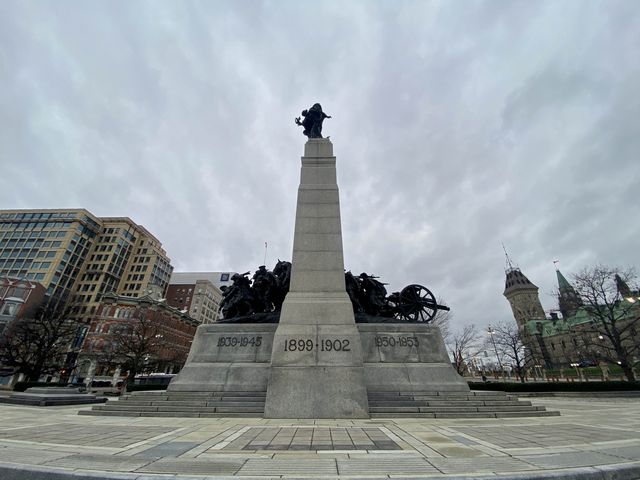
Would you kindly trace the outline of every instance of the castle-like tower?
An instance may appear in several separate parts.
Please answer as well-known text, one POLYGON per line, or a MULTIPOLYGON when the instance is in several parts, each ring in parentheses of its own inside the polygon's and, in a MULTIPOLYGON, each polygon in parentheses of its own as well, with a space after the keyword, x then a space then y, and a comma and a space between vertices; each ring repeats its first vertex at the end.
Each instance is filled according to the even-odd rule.
POLYGON ((506 275, 504 295, 509 302, 518 326, 522 332, 527 322, 533 320, 545 320, 546 317, 538 295, 538 287, 531 282, 511 261, 507 254, 507 267, 505 271, 506 275))
POLYGON ((538 293, 538 287, 531 282, 510 259, 505 251, 507 264, 505 272, 506 276, 504 295, 509 302, 524 344, 536 364, 549 365, 549 354, 543 340, 542 327, 546 317, 538 293), (538 320, 532 330, 531 325, 527 329, 527 322, 538 320))

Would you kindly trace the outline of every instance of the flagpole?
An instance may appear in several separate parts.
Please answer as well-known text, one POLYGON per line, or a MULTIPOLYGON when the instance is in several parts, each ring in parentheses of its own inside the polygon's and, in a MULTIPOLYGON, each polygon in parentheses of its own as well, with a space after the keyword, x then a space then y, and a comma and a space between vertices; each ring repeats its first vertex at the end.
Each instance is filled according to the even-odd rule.
POLYGON ((264 265, 266 266, 266 261, 267 251, 268 245, 266 241, 265 244, 265 248, 263 264, 264 265))

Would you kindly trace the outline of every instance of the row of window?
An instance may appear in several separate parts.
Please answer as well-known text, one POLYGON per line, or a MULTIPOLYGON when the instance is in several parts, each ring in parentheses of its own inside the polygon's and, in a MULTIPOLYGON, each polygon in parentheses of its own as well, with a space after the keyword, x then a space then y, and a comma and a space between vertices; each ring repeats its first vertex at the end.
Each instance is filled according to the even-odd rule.
POLYGON ((17 241, 19 239, 27 239, 62 238, 66 236, 67 231, 50 230, 52 231, 28 232, 21 231, 5 232, 3 235, 0 231, 0 240, 5 244, 11 247, 18 246, 17 241))
POLYGON ((77 214, 76 212, 53 212, 49 213, 6 213, 0 214, 0 219, 28 220, 33 219, 41 219, 46 220, 56 218, 75 218, 77 214))
POLYGON ((68 228, 72 224, 65 224, 65 222, 35 222, 25 223, 5 222, 0 223, 0 228, 4 230, 40 230, 52 228, 68 228))
POLYGON ((26 239, 19 239, 5 240, 2 244, 2 248, 6 249, 10 249, 14 248, 19 249, 44 248, 58 248, 62 245, 62 241, 47 241, 43 239, 37 238, 39 239, 28 238, 26 239))

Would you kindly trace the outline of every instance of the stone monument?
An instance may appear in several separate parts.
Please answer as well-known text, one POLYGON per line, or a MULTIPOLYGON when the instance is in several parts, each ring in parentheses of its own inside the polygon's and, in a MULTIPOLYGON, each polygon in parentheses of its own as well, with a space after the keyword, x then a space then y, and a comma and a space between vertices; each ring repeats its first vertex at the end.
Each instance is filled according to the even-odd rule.
POLYGON ((254 276, 252 287, 245 274, 235 276, 233 287, 226 291, 223 303, 224 321, 198 327, 186 364, 164 392, 135 392, 115 403, 80 412, 93 415, 230 416, 278 418, 361 418, 395 416, 494 416, 525 415, 537 416, 550 413, 506 397, 504 393, 471 392, 466 382, 452 367, 439 329, 429 323, 437 309, 445 309, 425 287, 413 284, 387 297, 382 283, 363 273, 358 280, 344 269, 340 208, 335 158, 331 141, 322 137, 322 122, 328 118, 318 103, 295 120, 308 138, 304 148, 297 201, 292 264, 280 261, 272 273, 262 265, 254 276))
POLYGON ((333 155, 333 146, 329 139, 310 138, 305 145, 297 203, 290 288, 283 304, 279 324, 275 332, 265 408, 265 418, 368 418, 367 392, 364 381, 363 357, 360 336, 355 323, 353 308, 345 287, 339 196, 336 177, 336 159, 333 155))

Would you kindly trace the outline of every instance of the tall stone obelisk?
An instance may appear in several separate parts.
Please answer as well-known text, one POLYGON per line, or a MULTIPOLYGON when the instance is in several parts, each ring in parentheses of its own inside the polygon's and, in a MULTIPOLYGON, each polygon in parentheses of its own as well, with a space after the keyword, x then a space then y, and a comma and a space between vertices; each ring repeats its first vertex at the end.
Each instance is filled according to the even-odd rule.
POLYGON ((290 289, 282 308, 279 324, 274 337, 265 409, 265 418, 365 418, 369 416, 366 387, 364 381, 362 346, 359 333, 356 326, 351 302, 346 292, 345 285, 339 197, 336 175, 336 159, 333 155, 333 146, 329 139, 310 138, 305 145, 297 203, 290 289))

